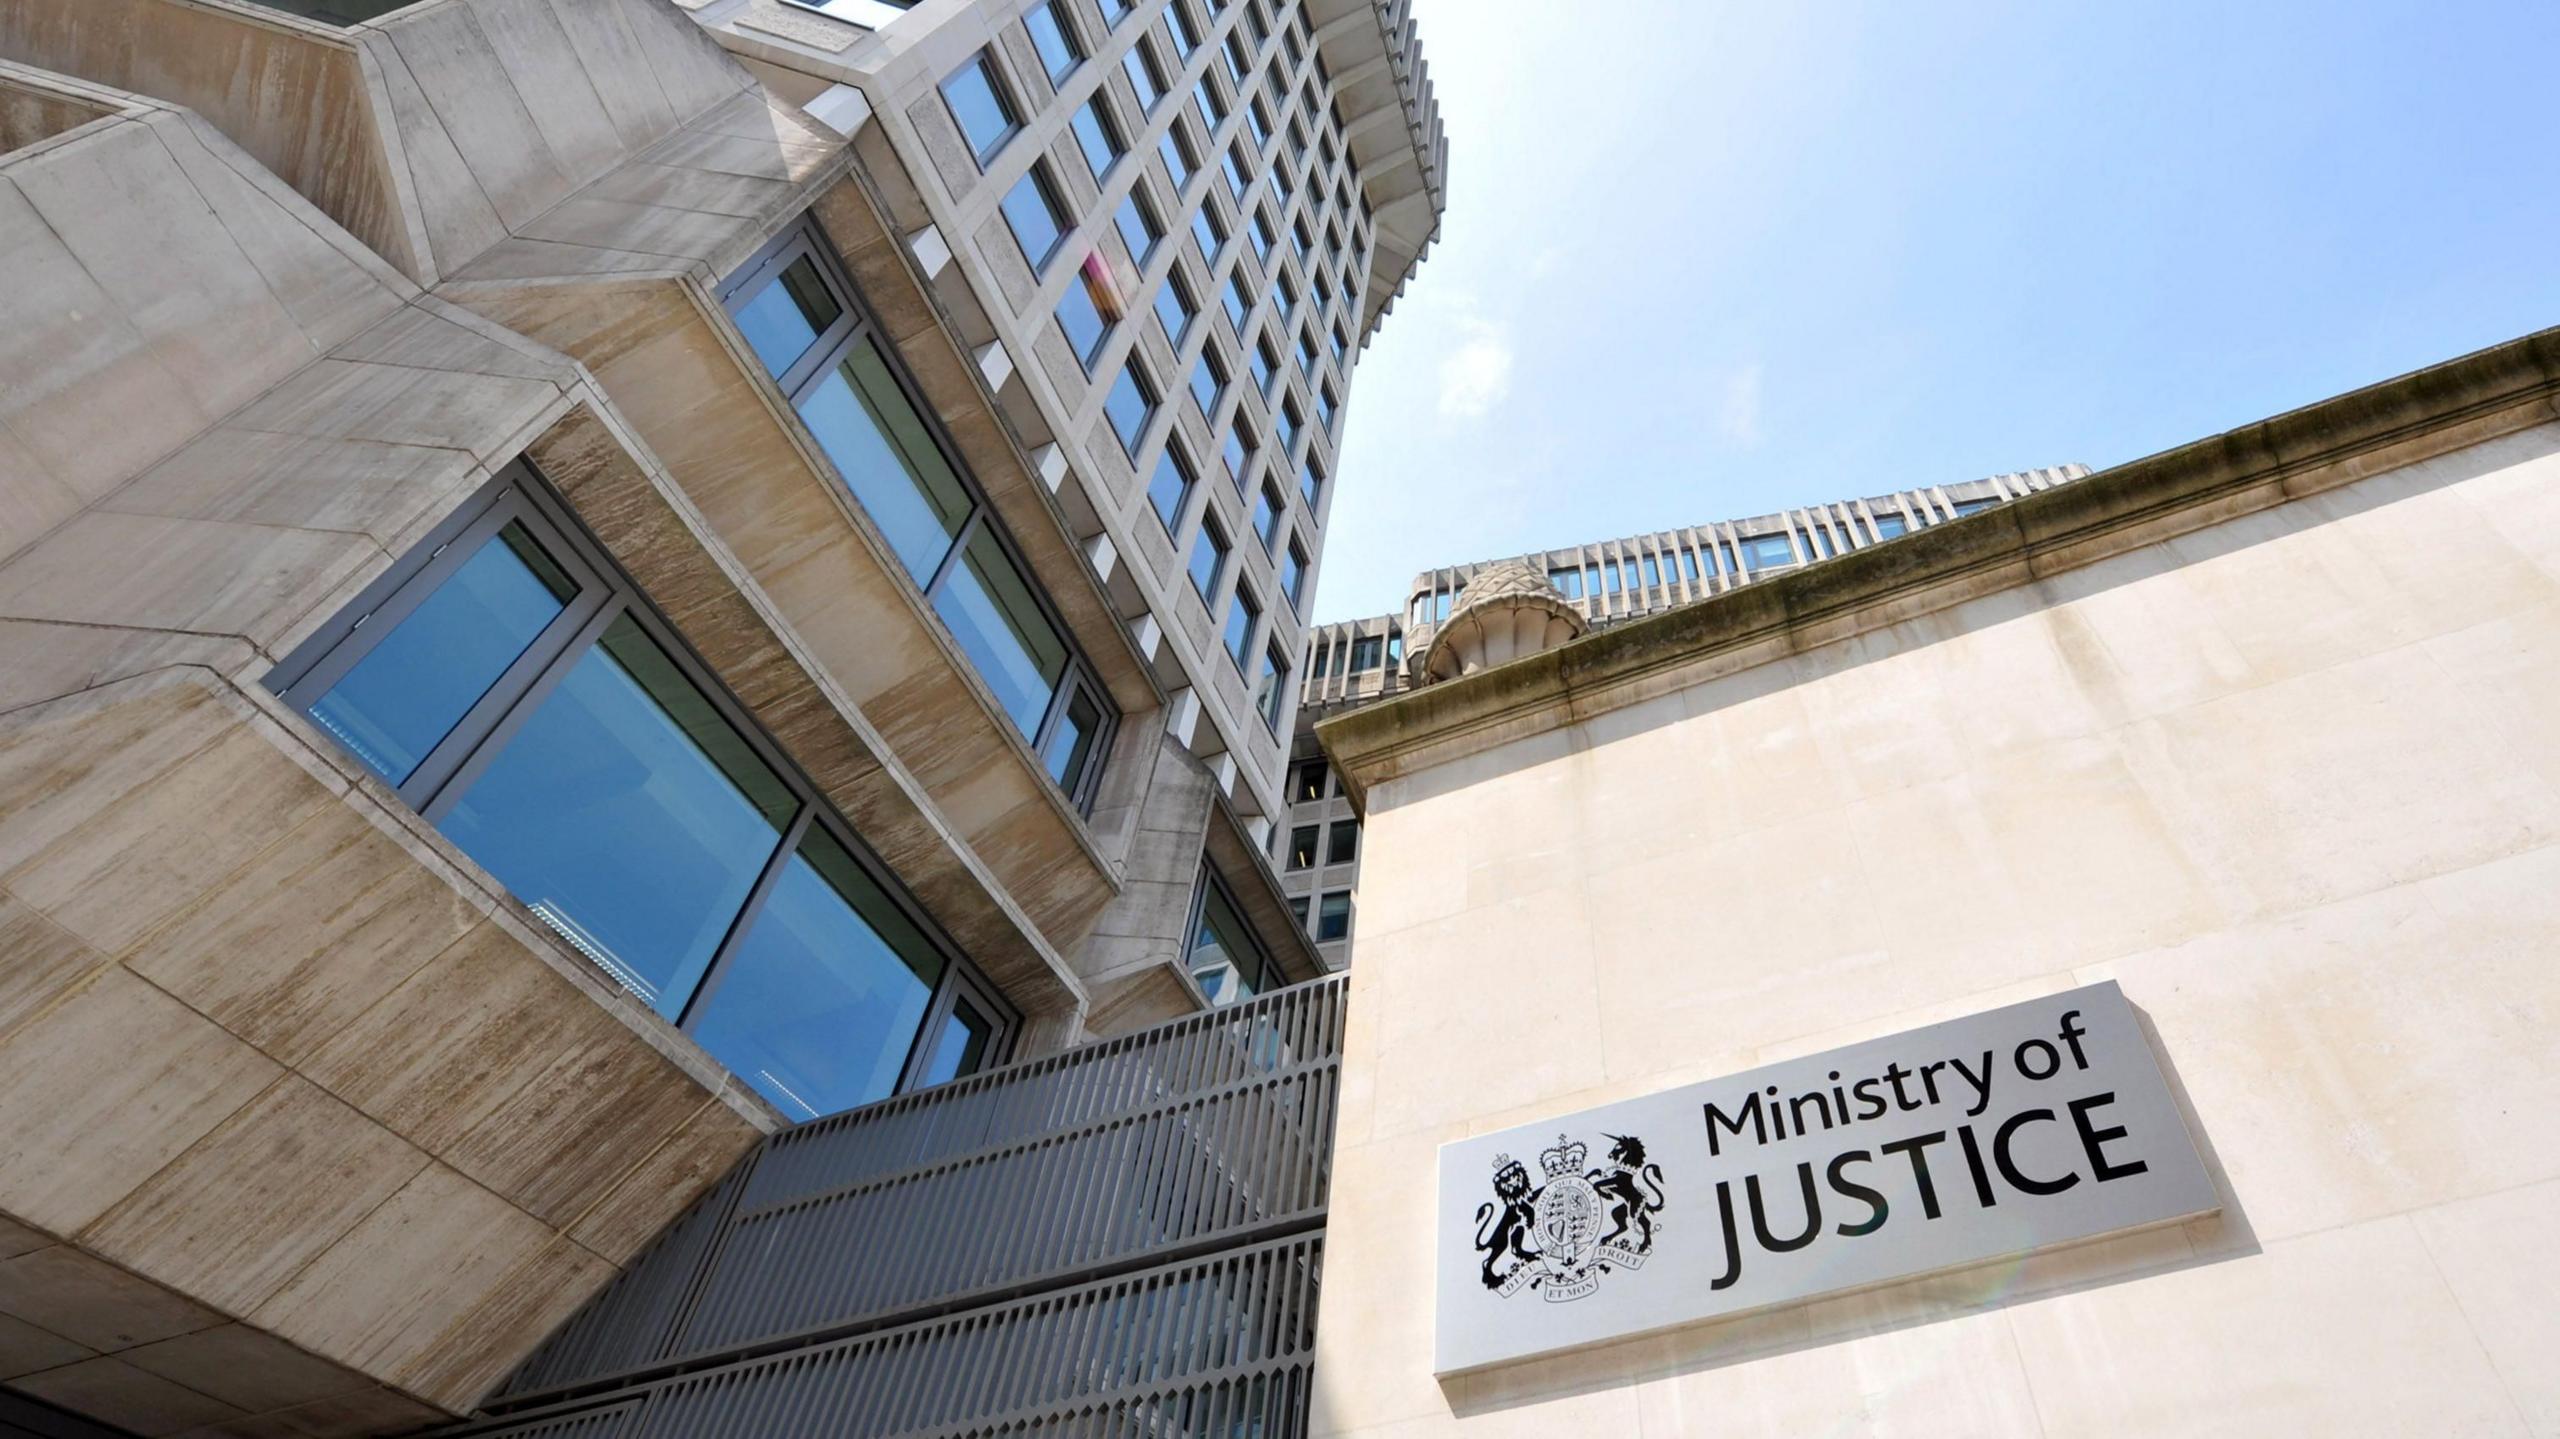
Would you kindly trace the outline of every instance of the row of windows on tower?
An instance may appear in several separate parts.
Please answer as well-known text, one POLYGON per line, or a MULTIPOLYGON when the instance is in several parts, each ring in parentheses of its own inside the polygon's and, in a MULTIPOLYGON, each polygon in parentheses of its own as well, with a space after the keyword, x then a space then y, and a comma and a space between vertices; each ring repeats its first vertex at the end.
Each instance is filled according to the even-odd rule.
POLYGON ((1322 840, 1322 864, 1329 865, 1350 863, 1357 858, 1361 823, 1356 819, 1342 819, 1327 825, 1303 825, 1292 828, 1285 858, 1287 869, 1294 871, 1312 868, 1318 864, 1320 833, 1322 840))
MULTIPOLYGON (((1345 939, 1349 936, 1352 916, 1352 895, 1348 889, 1324 892, 1314 905, 1315 917, 1310 935, 1319 943, 1345 939)), ((1289 902, 1293 915, 1303 928, 1309 923, 1310 901, 1308 896, 1293 896, 1289 902)))
POLYGON ((1322 678, 1331 673, 1350 675, 1402 664, 1404 654, 1404 637, 1401 629, 1391 629, 1384 635, 1352 636, 1346 650, 1337 637, 1319 637, 1312 643, 1311 678, 1322 678))

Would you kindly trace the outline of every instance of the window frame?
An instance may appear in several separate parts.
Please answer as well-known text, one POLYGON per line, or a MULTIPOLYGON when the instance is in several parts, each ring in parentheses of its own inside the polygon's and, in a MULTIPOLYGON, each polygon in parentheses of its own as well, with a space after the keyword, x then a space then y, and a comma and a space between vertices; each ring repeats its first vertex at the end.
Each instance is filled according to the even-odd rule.
POLYGON ((345 749, 308 718, 308 709, 509 524, 520 524, 579 590, 394 791, 422 822, 433 827, 454 809, 618 618, 627 617, 791 796, 795 809, 670 1026, 691 1037, 811 827, 820 827, 845 852, 943 963, 890 1093, 911 1092, 926 1069, 928 1044, 965 992, 994 1025, 980 1068, 1003 1064, 1021 1028, 1022 1014, 919 903, 823 792, 738 698, 541 473, 523 457, 509 463, 267 673, 262 683, 331 750, 345 749))
MULTIPOLYGON (((795 260, 806 255, 840 307, 839 316, 774 383, 797 423, 799 400, 866 340, 876 347, 887 372, 969 500, 971 508, 930 577, 916 587, 936 626, 959 654, 959 667, 988 690, 992 716, 1005 731, 1022 737, 1036 771, 1048 778, 1047 754, 1080 691, 1101 715, 1084 772, 1072 787, 1058 786, 1073 811, 1089 816, 1116 732, 1125 716, 1001 518, 938 413, 921 391, 898 349, 812 215, 804 214, 721 282, 717 294, 724 313, 732 316, 795 260), (1038 724, 1027 736, 1004 708, 935 603, 982 527, 990 532, 999 552, 1023 579, 1042 619, 1055 631, 1065 651, 1065 665, 1038 724)), ((828 459, 828 470, 849 506, 870 518, 859 496, 828 459)), ((902 565, 896 572, 914 582, 902 565)))
POLYGON ((975 51, 970 60, 946 74, 936 87, 948 114, 981 174, 989 171, 1011 141, 1020 135, 1024 129, 1023 111, 998 63, 991 45, 975 51), (997 108, 1006 120, 1003 129, 982 146, 972 137, 951 92, 952 84, 974 67, 981 73, 997 108))

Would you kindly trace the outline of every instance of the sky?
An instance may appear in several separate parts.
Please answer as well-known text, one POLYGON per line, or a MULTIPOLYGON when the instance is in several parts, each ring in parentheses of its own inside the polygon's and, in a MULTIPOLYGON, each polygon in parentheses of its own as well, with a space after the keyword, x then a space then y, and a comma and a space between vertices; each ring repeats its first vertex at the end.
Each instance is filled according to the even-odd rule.
POLYGON ((1322 621, 1389 612, 1423 568, 2062 462, 2108 467, 2560 322, 2560 5, 2541 3, 1961 3, 1957 0, 1414 0, 1451 145, 1443 233, 1357 370, 1315 607, 1322 621))

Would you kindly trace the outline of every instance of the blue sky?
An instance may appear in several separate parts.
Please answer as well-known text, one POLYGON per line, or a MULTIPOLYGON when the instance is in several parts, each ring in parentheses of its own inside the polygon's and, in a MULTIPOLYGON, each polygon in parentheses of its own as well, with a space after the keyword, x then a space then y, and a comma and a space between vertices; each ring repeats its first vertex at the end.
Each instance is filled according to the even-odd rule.
POLYGON ((1328 620, 1395 609, 1414 571, 1441 564, 2070 460, 2103 468, 2560 321, 2560 4, 1731 3, 1727 0, 1415 0, 1451 140, 1451 197, 1441 240, 1362 364, 1315 607, 1328 620))

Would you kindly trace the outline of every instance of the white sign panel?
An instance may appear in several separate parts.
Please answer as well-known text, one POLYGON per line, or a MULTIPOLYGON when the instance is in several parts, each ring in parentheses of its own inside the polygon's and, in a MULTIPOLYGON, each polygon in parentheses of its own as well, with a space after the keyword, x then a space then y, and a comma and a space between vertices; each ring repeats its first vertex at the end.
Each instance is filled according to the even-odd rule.
POLYGON ((1444 1375, 2212 1213, 2221 1203, 2128 1002, 2111 982, 1446 1146, 1440 1150, 1436 1371, 1444 1375))

